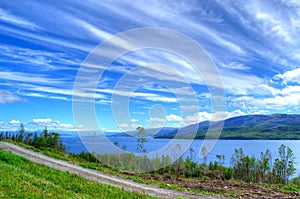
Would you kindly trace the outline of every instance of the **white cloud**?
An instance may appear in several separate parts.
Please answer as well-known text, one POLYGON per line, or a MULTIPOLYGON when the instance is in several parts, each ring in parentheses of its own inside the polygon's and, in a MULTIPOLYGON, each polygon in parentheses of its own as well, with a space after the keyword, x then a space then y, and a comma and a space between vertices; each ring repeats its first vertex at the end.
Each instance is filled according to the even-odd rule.
POLYGON ((150 120, 152 122, 157 122, 164 123, 166 120, 166 118, 156 117, 151 117, 150 120))
POLYGON ((181 121, 182 119, 182 117, 174 114, 169 114, 171 115, 167 115, 166 118, 167 121, 181 121))
POLYGON ((131 119, 130 121, 133 123, 135 123, 139 121, 138 119, 131 119))
POLYGON ((102 39, 106 39, 112 36, 111 34, 100 29, 93 25, 79 19, 72 19, 76 22, 74 23, 77 23, 81 26, 95 35, 101 38, 102 39))
POLYGON ((280 79, 282 80, 284 84, 292 83, 296 83, 300 84, 300 68, 295 69, 290 71, 288 71, 282 74, 278 74, 273 77, 276 79, 280 79))
POLYGON ((262 97, 245 96, 237 97, 230 99, 230 106, 235 107, 237 107, 241 109, 251 113, 259 111, 260 109, 264 110, 273 111, 283 111, 292 108, 292 109, 299 106, 300 104, 300 86, 288 86, 280 90, 276 89, 276 95, 272 97, 268 97, 260 98, 262 97))
POLYGON ((257 104, 256 100, 257 101, 254 97, 250 96, 241 96, 243 97, 238 97, 234 98, 230 101, 230 105, 234 107, 237 107, 243 110, 250 110, 259 105, 257 104))
POLYGON ((122 131, 132 131, 136 129, 137 125, 134 123, 129 124, 127 123, 120 123, 122 124, 118 124, 118 128, 122 131))
POLYGON ((240 110, 235 110, 231 112, 226 112, 226 116, 224 117, 229 118, 240 116, 245 115, 246 115, 246 113, 240 110))
POLYGON ((205 112, 200 112, 192 114, 194 115, 189 115, 183 118, 182 122, 182 126, 186 126, 192 124, 198 123, 199 122, 206 121, 211 119, 211 114, 207 112, 203 111, 205 112))
POLYGON ((280 38, 284 41, 289 43, 293 41, 289 25, 289 22, 284 20, 284 16, 282 16, 280 12, 275 12, 272 10, 277 8, 269 6, 267 7, 263 7, 263 3, 262 5, 261 3, 259 8, 259 3, 254 6, 252 3, 253 12, 258 20, 260 21, 265 32, 266 33, 272 34, 280 38), (262 9, 266 8, 265 9, 265 10, 262 9))
POLYGON ((103 103, 107 104, 111 102, 104 100, 108 100, 107 99, 106 95, 90 90, 88 90, 89 88, 75 92, 74 91, 72 87, 69 88, 69 83, 65 83, 65 85, 55 86, 54 85, 50 86, 34 85, 36 84, 19 83, 21 84, 9 84, 13 86, 18 86, 19 90, 23 90, 18 92, 19 95, 33 97, 49 98, 54 99, 67 101, 71 101, 70 100, 67 96, 72 97, 72 96, 81 97, 86 100, 95 99, 97 100, 96 103, 103 103), (100 101, 103 100, 105 101, 100 101))
POLYGON ((174 114, 170 114, 164 117, 151 117, 150 119, 150 123, 151 121, 149 128, 160 128, 164 126, 172 124, 173 127, 177 126, 181 126, 179 125, 182 120, 182 117, 174 114))
POLYGON ((62 123, 62 122, 58 120, 54 120, 50 118, 35 118, 30 121, 25 123, 25 127, 36 129, 42 129, 46 127, 50 130, 68 131, 73 131, 77 129, 71 124, 66 123, 62 123))
POLYGON ((186 106, 180 106, 180 109, 184 111, 197 111, 201 108, 197 105, 188 105, 186 106))
POLYGON ((64 52, 52 52, 41 50, 32 49, 9 45, 1 45, 0 50, 1 55, 0 61, 4 63, 17 64, 36 69, 38 66, 40 71, 49 70, 74 70, 74 66, 80 65, 80 61, 76 58, 73 57, 70 53, 64 52))
POLYGON ((142 99, 152 101, 158 102, 156 101, 164 102, 168 102, 172 103, 173 102, 177 102, 177 99, 173 97, 162 96, 162 95, 152 93, 142 92, 129 91, 125 90, 117 89, 98 89, 97 91, 101 93, 105 93, 109 94, 122 96, 127 97, 131 97, 139 99, 142 99))
POLYGON ((101 99, 95 102, 98 104, 103 105, 110 105, 111 104, 111 100, 101 99))
POLYGON ((222 70, 221 73, 225 90, 230 94, 235 95, 246 95, 254 90, 255 90, 263 84, 265 84, 266 80, 256 76, 256 75, 232 71, 224 70, 222 70))
POLYGON ((242 63, 234 62, 229 63, 231 64, 223 64, 223 67, 226 68, 236 70, 240 70, 247 71, 251 69, 251 67, 246 66, 242 63))
POLYGON ((0 104, 14 103, 19 102, 26 102, 26 100, 17 96, 16 95, 11 93, 10 91, 4 90, 0 90, 0 104))
POLYGON ((53 99, 66 101, 70 101, 72 100, 68 98, 63 96, 54 96, 44 93, 32 92, 26 93, 28 92, 18 92, 19 95, 31 97, 36 97, 49 99, 53 99))
POLYGON ((183 121, 182 126, 186 126, 188 125, 197 123, 205 121, 211 121, 212 119, 215 121, 217 121, 227 119, 233 117, 241 116, 242 115, 246 115, 246 113, 240 110, 235 110, 231 112, 225 111, 227 112, 215 112, 214 114, 204 111, 196 113, 192 115, 190 115, 184 118, 183 121))
POLYGON ((49 123, 55 122, 51 119, 49 118, 41 118, 39 119, 34 119, 33 118, 32 123, 40 124, 49 123))
POLYGON ((163 123, 167 121, 170 122, 180 122, 182 119, 182 117, 174 114, 170 114, 164 117, 151 117, 150 120, 152 122, 159 122, 163 123))
POLYGON ((50 118, 36 118, 29 121, 23 121, 23 122, 14 119, 9 122, 0 122, 0 131, 14 131, 19 130, 21 122, 23 124, 24 124, 26 130, 29 131, 43 130, 46 126, 49 131, 73 131, 78 130, 72 124, 64 123, 58 120, 54 120, 50 118))
POLYGON ((265 63, 268 63, 272 69, 278 67, 282 70, 286 70, 286 68, 290 68, 297 67, 297 63, 299 60, 295 63, 293 59, 298 59, 295 57, 299 48, 300 42, 298 35, 300 30, 298 24, 300 17, 300 8, 299 4, 291 1, 281 1, 277 2, 271 1, 264 1, 254 0, 245 4, 241 2, 237 1, 229 3, 220 0, 216 0, 235 20, 238 25, 240 30, 247 32, 251 35, 249 38, 242 38, 241 35, 237 35, 236 39, 240 45, 247 49, 247 57, 243 57, 248 60, 256 60, 257 56, 260 56, 265 63))
POLYGON ((36 74, 21 72, 20 72, 1 71, 0 72, 0 79, 3 81, 11 81, 25 83, 32 83, 46 85, 63 85, 67 83, 63 80, 65 79, 55 79, 45 75, 36 74))
POLYGON ((11 23, 15 25, 20 26, 31 29, 35 29, 40 28, 37 25, 27 20, 17 16, 13 15, 12 14, 7 12, 0 8, 0 20, 5 21, 3 22, 11 23))
POLYGON ((11 124, 20 124, 20 121, 14 119, 9 122, 11 124))

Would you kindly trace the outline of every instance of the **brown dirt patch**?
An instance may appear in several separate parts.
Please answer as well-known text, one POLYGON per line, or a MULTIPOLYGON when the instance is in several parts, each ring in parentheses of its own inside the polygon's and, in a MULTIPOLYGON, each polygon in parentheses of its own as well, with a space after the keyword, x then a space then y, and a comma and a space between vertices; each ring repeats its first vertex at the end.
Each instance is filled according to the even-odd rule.
POLYGON ((245 199, 252 198, 270 199, 276 198, 280 199, 285 198, 300 198, 300 192, 289 192, 283 191, 279 189, 273 189, 265 188, 265 184, 246 183, 240 182, 240 183, 233 181, 211 180, 194 181, 182 179, 177 179, 171 176, 167 176, 161 177, 154 175, 146 175, 144 176, 139 176, 144 179, 149 180, 160 180, 166 183, 179 185, 188 189, 189 190, 203 190, 220 194, 225 195, 231 198, 241 198, 245 199))

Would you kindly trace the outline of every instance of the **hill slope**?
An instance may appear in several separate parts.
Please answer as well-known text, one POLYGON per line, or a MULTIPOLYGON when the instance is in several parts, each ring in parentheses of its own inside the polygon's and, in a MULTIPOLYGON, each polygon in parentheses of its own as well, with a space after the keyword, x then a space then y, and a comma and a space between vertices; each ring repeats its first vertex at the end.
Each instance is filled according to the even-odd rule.
MULTIPOLYGON (((295 114, 291 115, 287 114, 273 114, 271 115, 250 115, 242 116, 231 118, 224 120, 224 126, 221 135, 218 139, 300 139, 300 115, 295 114)), ((177 135, 178 138, 194 138, 192 134, 191 129, 197 129, 197 125, 198 125, 198 129, 196 139, 204 139, 206 135, 210 122, 208 121, 198 123, 180 129, 180 135, 177 135)), ((178 133, 178 129, 166 133, 157 135, 156 138, 172 138, 178 133)), ((214 139, 218 137, 213 136, 208 138, 214 139)), ((218 121, 213 123, 218 124, 218 121)))
POLYGON ((146 196, 142 194, 125 191, 124 189, 115 187, 109 185, 101 184, 95 182, 67 172, 60 171, 41 165, 32 162, 22 157, 6 151, 0 150, 0 166, 1 170, 0 175, 0 194, 1 198, 104 198, 102 199, 111 198, 153 198, 155 197, 146 196))

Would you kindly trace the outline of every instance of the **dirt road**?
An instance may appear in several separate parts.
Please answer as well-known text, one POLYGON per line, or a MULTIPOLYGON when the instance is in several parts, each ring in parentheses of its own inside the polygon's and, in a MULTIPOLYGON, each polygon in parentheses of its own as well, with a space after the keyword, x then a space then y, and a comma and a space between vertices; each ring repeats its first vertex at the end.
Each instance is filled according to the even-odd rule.
POLYGON ((128 191, 131 191, 141 193, 148 195, 155 196, 161 198, 176 198, 180 197, 189 198, 203 198, 208 199, 219 198, 223 197, 208 195, 203 195, 186 192, 164 189, 150 185, 138 183, 125 179, 115 176, 103 173, 95 170, 87 169, 71 163, 46 156, 42 154, 29 150, 13 144, 12 143, 0 142, 0 149, 12 152, 21 156, 25 157, 33 162, 47 166, 58 170, 65 171, 72 173, 97 182, 102 184, 106 184, 111 185, 117 187, 123 188, 128 191))

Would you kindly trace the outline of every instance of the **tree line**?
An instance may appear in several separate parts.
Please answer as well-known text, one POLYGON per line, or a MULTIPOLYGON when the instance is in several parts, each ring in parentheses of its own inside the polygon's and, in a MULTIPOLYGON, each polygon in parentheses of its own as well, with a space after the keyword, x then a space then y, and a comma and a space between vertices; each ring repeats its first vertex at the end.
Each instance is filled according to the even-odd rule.
POLYGON ((59 151, 64 152, 65 152, 66 148, 64 144, 62 143, 62 139, 60 138, 60 134, 55 132, 49 132, 46 127, 41 133, 35 132, 34 133, 30 132, 26 132, 25 127, 22 123, 20 126, 20 130, 17 132, 8 132, 8 131, 0 133, 0 141, 9 140, 26 144, 34 147, 39 149, 44 148, 52 148, 59 151))

